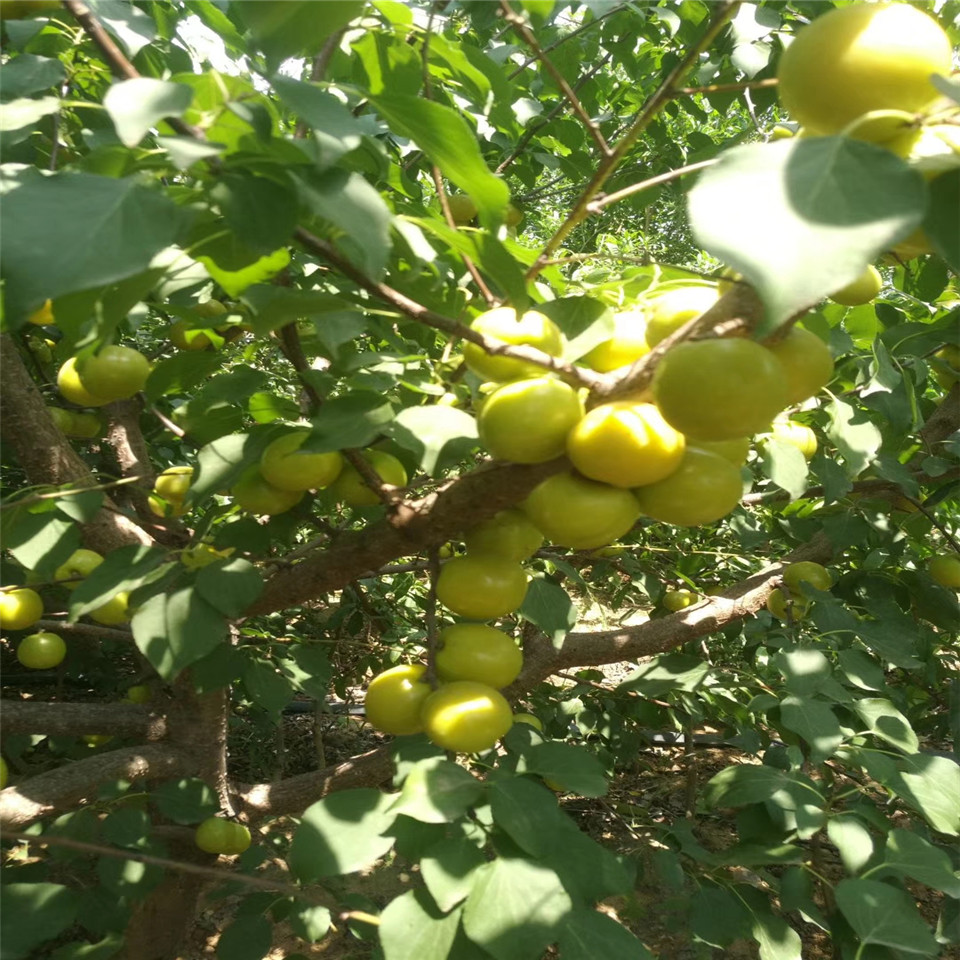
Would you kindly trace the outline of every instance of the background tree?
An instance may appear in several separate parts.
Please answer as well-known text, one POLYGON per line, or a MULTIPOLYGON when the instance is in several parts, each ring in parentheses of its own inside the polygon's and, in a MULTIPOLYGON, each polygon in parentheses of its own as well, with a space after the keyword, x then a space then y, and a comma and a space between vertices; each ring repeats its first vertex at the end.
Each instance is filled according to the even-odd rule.
MULTIPOLYGON (((657 911, 686 932, 700 955, 752 940, 763 958, 799 957, 803 945, 856 959, 945 955, 959 943, 956 836, 960 830, 957 657, 958 195, 956 82, 937 79, 943 102, 896 119, 913 139, 897 152, 853 136, 798 136, 777 101, 776 71, 784 46, 824 3, 300 2, 2 2, 2 10, 3 532, 3 956, 166 958, 179 955, 203 890, 218 880, 237 902, 216 950, 225 960, 266 956, 280 923, 304 942, 355 938, 352 956, 525 958, 670 955, 637 890, 662 889, 657 911), (829 386, 752 444, 741 503, 723 522, 681 527, 643 516, 614 547, 541 547, 525 564, 531 579, 523 605, 497 622, 522 640, 523 668, 503 693, 544 728, 517 722, 496 750, 454 757, 420 735, 382 738, 356 722, 369 678, 398 663, 423 662, 432 678, 439 631, 455 619, 438 602, 438 578, 465 535, 570 466, 564 457, 528 464, 487 459, 474 419, 487 388, 462 359, 467 346, 553 374, 597 403, 645 390, 665 353, 685 340, 745 336, 775 348, 797 321, 828 344, 837 364, 829 386), (614 314, 705 279, 724 294, 633 365, 603 373, 584 359, 615 332, 614 314), (263 483, 263 453, 296 423, 309 427, 301 452, 341 457, 354 472, 304 496, 263 483), (470 323, 499 304, 543 311, 567 338, 561 356, 487 336, 470 323), (638 753, 675 739, 685 764, 682 807, 654 813, 655 779, 637 770, 638 753), (410 887, 382 897, 354 875, 381 863, 419 866, 410 887), (306 763, 284 749, 285 716, 310 710, 316 739, 306 763), (852 308, 825 300, 877 261, 882 291, 852 308), (827 566, 830 581, 781 582, 802 561, 827 566), (706 729, 730 756, 727 767, 697 752, 706 729), (617 824, 605 838, 583 809, 617 824), (379 475, 387 453, 403 471, 379 475)), ((960 4, 947 0, 935 17, 955 42, 960 4)))

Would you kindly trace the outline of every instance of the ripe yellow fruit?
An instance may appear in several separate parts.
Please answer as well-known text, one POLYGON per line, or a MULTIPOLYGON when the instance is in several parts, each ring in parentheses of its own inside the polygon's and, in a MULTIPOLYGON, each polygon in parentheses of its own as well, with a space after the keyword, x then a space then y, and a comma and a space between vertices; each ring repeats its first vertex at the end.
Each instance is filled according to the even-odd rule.
POLYGON ((169 337, 171 342, 177 349, 197 351, 207 349, 212 343, 211 339, 203 329, 194 328, 184 320, 176 320, 169 329, 169 337))
POLYGON ((303 491, 289 491, 281 490, 268 483, 261 474, 258 466, 254 465, 246 470, 230 491, 237 505, 248 512, 260 515, 277 515, 292 509, 304 496, 303 491))
POLYGON ((713 522, 729 514, 741 500, 743 487, 739 469, 722 456, 689 446, 678 469, 667 478, 657 483, 637 488, 634 492, 642 513, 660 521, 680 526, 695 526, 713 522))
POLYGON ((131 614, 128 608, 129 591, 121 591, 104 604, 89 613, 92 620, 104 625, 113 626, 128 622, 131 618, 131 614))
POLYGON ((614 328, 611 338, 598 344, 581 359, 581 363, 599 372, 609 372, 632 363, 649 353, 650 349, 646 339, 646 330, 647 322, 644 313, 638 310, 617 312, 614 316, 614 328))
POLYGON ((262 453, 260 464, 260 470, 265 479, 279 489, 297 491, 325 488, 331 484, 341 472, 344 462, 342 454, 338 451, 316 453, 304 452, 300 450, 310 435, 309 429, 283 435, 269 444, 262 453))
POLYGON ((728 440, 709 441, 699 440, 695 441, 691 444, 698 448, 718 455, 728 460, 738 468, 746 462, 751 445, 751 437, 739 437, 728 440))
POLYGON ((0 593, 0 628, 7 630, 21 630, 31 626, 43 616, 43 603, 41 598, 34 590, 27 588, 17 588, 0 593))
MULTIPOLYGON (((337 477, 328 488, 335 499, 351 507, 376 506, 382 502, 368 486, 357 470, 349 463, 345 462, 337 477)), ((385 484, 400 487, 405 486, 408 478, 403 464, 395 457, 387 452, 376 450, 366 450, 362 455, 385 484)))
POLYGON ((369 684, 365 695, 364 706, 367 721, 376 729, 388 734, 400 736, 418 733, 424 729, 421 714, 424 702, 431 693, 431 687, 422 679, 426 668, 421 664, 395 666, 377 675, 369 684))
POLYGON ((527 574, 520 564, 495 555, 481 555, 457 557, 445 563, 441 568, 436 587, 437 597, 441 603, 454 613, 472 620, 491 620, 511 613, 522 605, 528 586, 527 574))
POLYGON ((882 276, 874 266, 870 265, 858 278, 830 295, 828 299, 845 306, 855 306, 864 304, 873 300, 881 291, 883 284, 882 276))
POLYGON ((640 514, 636 499, 630 491, 594 481, 571 473, 559 473, 548 478, 536 487, 522 504, 522 508, 537 528, 553 543, 575 549, 591 549, 607 545, 618 539, 630 530, 640 514))
POLYGON ((452 218, 456 224, 466 224, 473 220, 477 215, 478 211, 475 203, 471 197, 467 194, 452 194, 447 198, 452 218))
POLYGON ((956 590, 960 590, 960 555, 954 554, 945 554, 932 557, 928 563, 928 570, 931 576, 936 582, 945 587, 956 590))
POLYGON ((934 354, 933 375, 938 384, 945 389, 949 390, 956 382, 960 381, 960 346, 948 344, 934 354))
POLYGON ((131 397, 142 389, 151 371, 150 363, 143 354, 132 348, 113 345, 103 347, 97 354, 87 358, 78 369, 81 380, 86 388, 96 395, 105 397, 112 401, 131 397))
POLYGON ((564 452, 568 434, 583 416, 583 405, 577 390, 565 383, 552 377, 545 376, 529 379, 515 380, 500 387, 487 397, 477 419, 477 427, 480 440, 494 458, 522 463, 541 463, 559 456, 564 452))
MULTIPOLYGON (((830 10, 801 30, 781 58, 778 70, 780 100, 793 119, 817 134, 839 133, 863 114, 879 110, 920 111, 940 96, 930 79, 932 74, 949 75, 952 64, 952 45, 937 22, 909 3, 855 3, 843 8, 830 10)), ((869 133, 878 142, 890 131, 882 125, 869 133)), ((892 120, 889 128, 895 129, 898 121, 892 120)))
POLYGON ((192 466, 182 465, 167 468, 158 475, 155 481, 153 489, 160 496, 172 501, 180 501, 185 498, 189 489, 194 470, 192 466))
POLYGON ((464 542, 467 550, 471 555, 482 554, 492 554, 501 556, 511 560, 520 561, 527 559, 539 550, 544 541, 543 535, 521 510, 514 508, 509 508, 499 512, 493 517, 478 524, 467 531, 464 535, 464 542))
POLYGON ((805 460, 809 460, 817 453, 818 445, 816 435, 810 427, 792 420, 775 420, 770 434, 771 438, 785 444, 796 447, 801 453, 805 460))
POLYGON ((766 606, 770 613, 779 619, 785 621, 789 620, 798 621, 804 619, 808 615, 813 602, 810 598, 796 596, 778 588, 773 590, 767 599, 766 606))
POLYGON ((781 363, 786 372, 788 401, 790 405, 796 404, 818 393, 833 377, 834 362, 828 346, 815 334, 801 327, 793 326, 783 338, 767 347, 781 363))
POLYGON ((52 325, 55 321, 52 308, 52 301, 47 299, 42 306, 32 313, 27 319, 30 324, 39 326, 52 325))
POLYGON ((72 413, 72 420, 71 431, 68 435, 79 438, 86 439, 91 439, 98 436, 103 428, 103 424, 99 416, 93 413, 80 412, 72 413))
POLYGON ((0 756, 0 790, 4 789, 7 785, 9 778, 8 766, 4 758, 0 756))
POLYGON ((513 682, 520 673, 523 662, 522 652, 513 639, 504 632, 485 624, 473 623, 459 623, 444 628, 439 635, 439 646, 435 660, 437 675, 443 681, 470 680, 486 684, 495 688, 502 688, 513 682))
POLYGON ((601 405, 593 409, 573 428, 567 439, 567 453, 576 468, 588 478, 620 487, 629 488, 656 482, 670 475, 679 465, 685 449, 685 437, 666 422, 654 404, 619 401, 601 405))
MULTIPOLYGON (((471 326, 477 332, 513 345, 526 344, 537 348, 550 355, 559 357, 563 352, 566 340, 555 323, 539 311, 531 310, 519 315, 513 307, 499 307, 484 313, 475 318, 471 326)), ((543 368, 520 360, 487 354, 480 346, 466 341, 463 352, 464 360, 468 368, 483 379, 490 381, 507 381, 524 378, 536 377, 542 374, 543 368)))
POLYGON ((663 605, 672 612, 677 612, 698 602, 699 598, 696 593, 685 589, 666 590, 663 599, 663 605))
POLYGON ((57 377, 58 388, 62 396, 69 401, 80 406, 89 407, 98 407, 110 402, 110 398, 92 393, 81 380, 76 368, 76 357, 70 357, 60 368, 57 377))
POLYGON ((646 341, 650 349, 688 322, 701 314, 714 305, 719 297, 719 291, 716 285, 691 284, 652 294, 646 301, 647 317, 646 341))
POLYGON ((754 341, 738 338, 726 338, 681 343, 671 349, 659 365, 654 376, 653 389, 656 405, 667 422, 691 441, 735 439, 767 429, 777 413, 787 405, 787 378, 782 364, 769 350, 754 341))
POLYGON ((162 518, 173 518, 183 516, 186 512, 186 507, 183 501, 166 499, 152 492, 148 497, 148 506, 151 512, 155 515, 162 518))
POLYGON ((473 753, 484 751, 492 747, 512 726, 513 718, 510 706, 502 695, 490 686, 472 681, 456 681, 441 686, 426 699, 423 705, 422 716, 425 732, 431 741, 442 748, 458 752, 473 753))
POLYGON ((802 584, 808 583, 817 590, 826 591, 832 587, 832 578, 828 570, 820 564, 812 561, 798 561, 785 567, 783 573, 783 583, 792 596, 804 596, 802 584))
MULTIPOLYGON (((104 558, 95 551, 84 548, 79 548, 73 552, 66 562, 55 570, 54 579, 58 581, 74 580, 76 578, 85 578, 102 563, 104 558)), ((79 585, 79 581, 62 584, 68 589, 72 591, 79 585)))
POLYGON ((65 642, 58 634, 42 631, 27 636, 19 644, 17 650, 17 659, 24 666, 30 669, 48 669, 59 665, 65 657, 67 648, 65 642))

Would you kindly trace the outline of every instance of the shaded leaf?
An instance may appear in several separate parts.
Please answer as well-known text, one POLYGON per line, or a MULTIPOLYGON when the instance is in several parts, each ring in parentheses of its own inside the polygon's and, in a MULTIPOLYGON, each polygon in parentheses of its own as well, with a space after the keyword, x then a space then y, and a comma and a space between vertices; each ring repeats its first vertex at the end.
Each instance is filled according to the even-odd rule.
POLYGON ((190 104, 194 92, 188 86, 170 81, 142 77, 114 82, 103 96, 103 104, 114 123, 119 138, 127 147, 135 147, 158 121, 167 117, 181 117, 190 104))
POLYGON ((934 956, 940 951, 931 932, 917 910, 913 900, 903 891, 877 881, 865 879, 843 879, 834 889, 837 907, 863 943, 885 946, 911 954, 934 956))
POLYGON ((431 846, 420 859, 421 872, 427 888, 441 910, 449 911, 468 896, 472 888, 476 870, 487 861, 474 841, 461 837, 444 840, 431 846))
POLYGON ((460 818, 482 797, 484 790, 482 783, 455 762, 447 760, 426 760, 416 765, 409 773, 405 780, 400 794, 392 808, 393 813, 406 815, 421 821, 431 823, 451 822, 460 818))

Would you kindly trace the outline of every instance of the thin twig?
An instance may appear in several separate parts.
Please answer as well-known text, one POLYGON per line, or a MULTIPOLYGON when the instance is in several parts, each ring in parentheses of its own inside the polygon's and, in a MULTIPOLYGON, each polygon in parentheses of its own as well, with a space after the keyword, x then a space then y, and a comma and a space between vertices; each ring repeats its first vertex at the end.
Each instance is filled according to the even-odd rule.
POLYGON ((133 641, 132 631, 128 628, 124 629, 93 624, 80 623, 70 624, 64 621, 45 619, 40 619, 34 625, 38 630, 48 631, 92 637, 114 639, 129 642, 133 641))
POLYGON ((74 488, 67 490, 60 490, 42 494, 38 494, 15 500, 9 500, 0 505, 0 510, 14 509, 52 499, 59 499, 71 496, 75 496, 94 491, 107 490, 137 482, 145 478, 141 475, 137 475, 88 487, 74 488))
POLYGON ((177 437, 182 438, 186 436, 186 431, 181 428, 176 424, 154 405, 151 405, 150 410, 160 421, 166 429, 173 433, 177 437))
POLYGON ((670 95, 675 98, 689 95, 739 91, 775 87, 778 83, 778 78, 767 78, 762 80, 715 84, 702 86, 678 88, 670 95))
POLYGON ((663 173, 592 201, 588 206, 588 213, 597 213, 609 205, 637 194, 657 185, 671 181, 692 172, 700 170, 713 165, 718 162, 718 158, 713 158, 663 173))
POLYGON ((612 152, 597 124, 593 120, 585 109, 572 88, 541 47, 523 17, 515 13, 507 0, 500 0, 500 6, 504 17, 542 63, 572 107, 573 111, 580 119, 604 157, 610 156, 612 152))
POLYGON ((589 215, 589 205, 650 123, 666 106, 681 77, 685 76, 699 60, 701 53, 706 50, 740 5, 740 0, 723 0, 714 6, 714 12, 709 24, 701 36, 681 60, 669 73, 638 114, 612 151, 603 157, 596 172, 563 223, 546 244, 537 259, 527 272, 527 280, 536 277, 573 229, 589 215))

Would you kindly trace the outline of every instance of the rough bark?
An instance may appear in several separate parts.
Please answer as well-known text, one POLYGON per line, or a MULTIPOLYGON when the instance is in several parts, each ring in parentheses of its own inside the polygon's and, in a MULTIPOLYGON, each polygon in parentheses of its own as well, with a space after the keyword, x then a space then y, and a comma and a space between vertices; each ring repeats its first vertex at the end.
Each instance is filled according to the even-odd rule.
MULTIPOLYGON (((89 469, 54 423, 46 407, 43 397, 26 368, 12 338, 5 334, 0 337, 2 368, 0 372, 0 424, 4 441, 10 446, 31 484, 94 486, 96 482, 89 469)), ((105 497, 104 507, 93 520, 82 527, 85 546, 104 554, 119 547, 135 543, 149 544, 153 539, 128 517, 121 513, 113 501, 105 497)))
POLYGON ((262 596, 245 612, 248 617, 288 608, 336 590, 393 560, 445 542, 472 525, 521 500, 546 477, 568 466, 564 457, 547 463, 534 465, 498 464, 463 475, 437 492, 417 502, 403 504, 388 517, 361 530, 342 533, 325 549, 301 563, 276 573, 268 582, 262 596))
POLYGON ((388 746, 383 746, 338 764, 313 772, 286 778, 278 782, 243 786, 236 797, 238 810, 245 819, 252 822, 268 817, 300 813, 313 802, 335 791, 364 787, 376 787, 389 780, 393 774, 393 764, 388 746))
POLYGON ((166 735, 166 720, 147 706, 136 704, 48 702, 0 700, 4 733, 9 734, 21 733, 63 736, 107 734, 128 738, 139 738, 149 741, 162 740, 166 735))
POLYGON ((190 773, 189 761, 182 751, 168 745, 155 744, 137 747, 127 747, 80 760, 36 776, 0 791, 0 827, 12 830, 21 829, 49 815, 70 809, 95 796, 99 784, 117 779, 136 780, 147 778, 166 778, 190 773))

